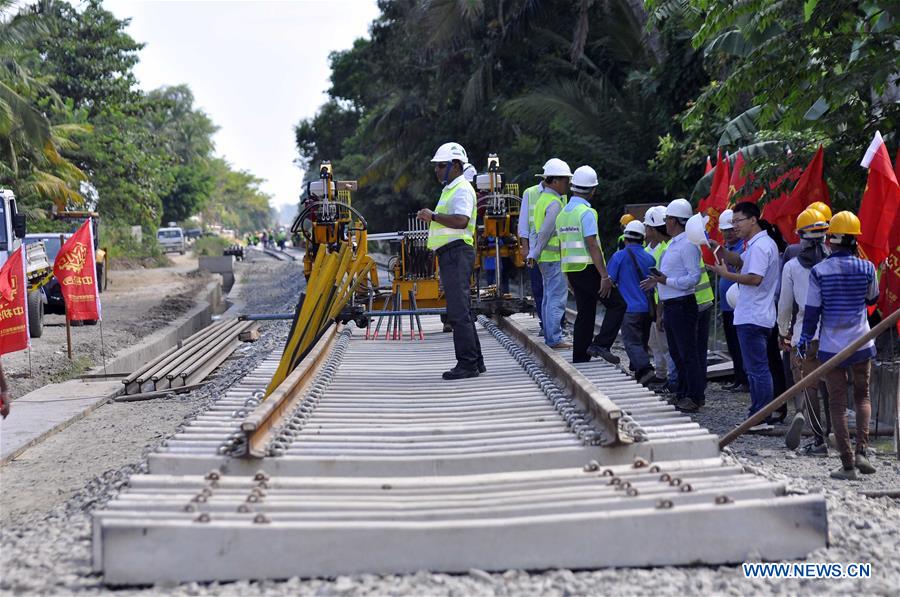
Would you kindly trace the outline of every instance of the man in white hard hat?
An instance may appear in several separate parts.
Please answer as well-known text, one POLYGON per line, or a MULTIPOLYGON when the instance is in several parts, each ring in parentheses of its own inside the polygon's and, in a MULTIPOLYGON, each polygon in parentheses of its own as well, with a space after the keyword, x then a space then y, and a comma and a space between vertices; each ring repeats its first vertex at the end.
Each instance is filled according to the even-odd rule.
MULTIPOLYGON (((523 260, 527 261, 530 248, 535 242, 537 238, 537 231, 534 225, 534 209, 543 190, 543 173, 534 175, 541 180, 535 185, 527 188, 523 193, 520 208, 520 213, 517 225, 517 232, 520 243, 519 249, 523 260)), ((527 267, 536 312, 540 323, 540 335, 543 335, 542 309, 543 291, 543 284, 539 268, 535 267, 527 267)))
MULTIPOLYGON (((653 356, 655 376, 648 384, 664 384, 663 389, 674 394, 677 387, 677 370, 669 352, 667 339, 663 327, 662 305, 659 300, 657 291, 653 290, 653 297, 655 302, 654 317, 654 323, 651 327, 648 345, 653 356)), ((655 268, 659 268, 662 256, 670 241, 665 224, 665 206, 660 205, 651 207, 646 211, 644 219, 645 235, 645 249, 654 259, 655 268)))
POLYGON ((456 361, 456 366, 442 374, 445 381, 474 377, 486 371, 470 303, 470 283, 475 261, 474 239, 477 203, 475 190, 463 175, 463 167, 468 161, 464 148, 458 143, 450 142, 440 146, 431 160, 437 180, 444 185, 436 210, 422 209, 416 214, 419 219, 430 223, 427 244, 437 254, 441 283, 445 293, 447 322, 452 326, 456 361))
POLYGON ((571 184, 572 198, 556 219, 556 230, 560 240, 561 256, 561 267, 573 289, 577 310, 573 336, 573 362, 587 362, 594 356, 601 356, 611 362, 618 363, 620 359, 609 350, 618 332, 625 314, 625 303, 610 279, 598 234, 598 218, 596 210, 591 208, 590 201, 598 184, 596 172, 589 166, 580 166, 574 173, 571 184), (607 308, 600 331, 592 340, 598 298, 607 308))
POLYGON ((654 369, 651 365, 648 345, 652 321, 651 314, 654 304, 652 292, 644 291, 640 286, 641 281, 650 275, 650 268, 655 266, 655 259, 644 250, 645 227, 640 221, 632 220, 626 224, 623 236, 625 246, 614 254, 608 264, 609 276, 615 284, 625 300, 627 307, 622 326, 623 343, 630 362, 630 367, 635 373, 635 380, 646 386, 654 377, 654 369))
MULTIPOLYGON (((726 299, 728 289, 736 283, 721 276, 718 279, 718 297, 724 332, 729 353, 733 361, 734 382, 724 388, 731 391, 748 392, 749 388, 744 368, 736 329, 734 325, 734 310, 726 299)), ((725 249, 729 252, 739 254, 743 252, 743 240, 736 234, 732 221, 734 212, 730 209, 726 209, 720 215, 718 223, 719 229, 723 235, 725 249)), ((739 271, 739 267, 728 266, 729 270, 733 272, 739 271)))
POLYGON ((693 214, 693 209, 687 199, 677 199, 669 203, 666 209, 666 222, 667 232, 672 238, 662 257, 658 275, 652 275, 642 282, 642 288, 648 290, 658 286, 659 298, 663 301, 664 324, 670 351, 678 372, 678 384, 675 400, 675 407, 684 412, 697 412, 705 402, 704 390, 706 373, 701 367, 696 346, 699 313, 695 292, 701 277, 700 265, 701 261, 700 249, 689 241, 685 233, 686 222, 693 214))
POLYGON ((555 225, 557 216, 565 205, 564 195, 568 193, 572 173, 567 163, 557 158, 551 158, 545 165, 543 175, 543 190, 534 208, 534 221, 537 237, 529 249, 527 260, 529 267, 538 267, 541 273, 543 286, 543 297, 541 309, 545 343, 555 349, 565 349, 573 346, 563 340, 561 320, 564 315, 567 296, 568 292, 560 261, 560 244, 555 225))

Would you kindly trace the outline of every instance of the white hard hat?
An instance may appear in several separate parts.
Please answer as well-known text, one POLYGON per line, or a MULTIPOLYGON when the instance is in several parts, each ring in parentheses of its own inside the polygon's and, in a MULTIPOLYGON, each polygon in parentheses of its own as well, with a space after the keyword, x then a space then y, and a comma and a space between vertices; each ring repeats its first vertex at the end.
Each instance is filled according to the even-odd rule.
POLYGON ((698 213, 691 216, 686 223, 685 230, 688 240, 692 243, 698 246, 709 246, 709 241, 706 234, 706 223, 710 217, 698 213))
POLYGON ((464 164, 468 162, 467 153, 461 144, 454 142, 448 142, 439 147, 430 162, 450 162, 455 160, 459 160, 464 164))
POLYGON ((693 209, 690 204, 686 199, 681 198, 671 201, 666 208, 666 216, 671 216, 683 219, 689 219, 693 214, 693 209))
POLYGON ((475 178, 477 173, 477 169, 473 165, 469 163, 465 163, 463 167, 463 175, 467 181, 471 183, 475 178))
POLYGON ((653 206, 646 211, 644 221, 645 226, 657 227, 665 225, 666 208, 663 206, 653 206))
POLYGON ((728 304, 732 309, 736 308, 737 303, 739 299, 740 292, 740 288, 739 284, 732 284, 726 292, 726 300, 728 304))
POLYGON ((629 238, 633 238, 638 237, 641 239, 645 236, 645 225, 635 219, 626 225, 624 231, 624 236, 629 238))
POLYGON ((553 176, 568 177, 572 177, 573 175, 569 166, 566 162, 558 158, 551 158, 544 164, 543 173, 536 175, 544 178, 553 176))
POLYGON ((733 210, 727 209, 720 214, 718 223, 718 227, 721 231, 733 229, 732 218, 733 220, 733 210))
POLYGON ((577 168, 574 172, 572 176, 571 186, 577 190, 590 190, 598 185, 598 178, 596 172, 591 166, 584 165, 577 168))

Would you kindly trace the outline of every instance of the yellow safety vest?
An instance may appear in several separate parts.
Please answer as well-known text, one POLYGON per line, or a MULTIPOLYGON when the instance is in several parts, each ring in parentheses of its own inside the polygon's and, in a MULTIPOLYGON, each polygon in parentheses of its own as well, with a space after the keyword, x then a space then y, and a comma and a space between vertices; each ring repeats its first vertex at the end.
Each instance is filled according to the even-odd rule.
MULTIPOLYGON (((535 230, 539 232, 543 224, 547 208, 554 202, 558 202, 561 208, 565 207, 565 201, 558 195, 548 192, 544 192, 540 196, 535 209, 535 230)), ((538 262, 551 262, 560 260, 560 243, 554 229, 554 233, 550 238, 538 258, 538 262)))
POLYGON ((523 197, 526 197, 528 201, 528 228, 529 234, 537 232, 534 224, 535 222, 535 209, 541 193, 541 185, 535 185, 525 190, 523 197))
POLYGON ((561 251, 561 268, 563 272, 573 272, 582 271, 593 262, 584 240, 584 234, 582 226, 582 216, 588 211, 592 213, 595 219, 598 217, 597 212, 586 205, 579 203, 570 210, 564 209, 558 214, 556 221, 556 229, 561 251))
POLYGON ((460 187, 472 196, 473 204, 472 211, 466 228, 460 229, 446 227, 433 220, 430 223, 428 233, 427 248, 434 250, 456 240, 464 240, 469 246, 474 246, 474 236, 476 224, 477 208, 476 193, 469 182, 460 176, 459 181, 449 186, 442 191, 438 204, 435 210, 435 214, 450 214, 450 201, 460 187))

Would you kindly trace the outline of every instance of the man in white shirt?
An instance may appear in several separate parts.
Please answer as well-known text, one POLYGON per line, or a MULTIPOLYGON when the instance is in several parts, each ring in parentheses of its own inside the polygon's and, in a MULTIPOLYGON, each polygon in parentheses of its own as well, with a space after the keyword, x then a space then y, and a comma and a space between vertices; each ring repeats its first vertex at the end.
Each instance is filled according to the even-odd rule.
MULTIPOLYGON (((749 411, 750 417, 774 399, 774 386, 767 355, 767 341, 776 322, 775 295, 780 275, 778 246, 761 224, 759 207, 755 203, 743 202, 734 207, 732 225, 738 236, 747 242, 746 250, 741 257, 743 262, 740 273, 729 271, 726 265, 720 264, 708 267, 720 276, 740 284, 740 294, 734 313, 734 324, 738 335, 744 367, 750 388, 751 405, 749 411)), ((753 430, 772 429, 771 421, 767 421, 753 428, 753 430)))
POLYGON ((475 377, 486 371, 479 341, 470 309, 470 280, 473 272, 475 258, 474 239, 476 215, 476 192, 463 174, 464 164, 468 162, 465 150, 459 143, 449 142, 439 147, 432 159, 437 180, 444 185, 436 210, 422 209, 416 214, 418 219, 430 223, 427 247, 435 251, 438 259, 439 274, 445 295, 447 323, 452 326, 457 365, 443 374, 443 379, 452 380, 475 377))

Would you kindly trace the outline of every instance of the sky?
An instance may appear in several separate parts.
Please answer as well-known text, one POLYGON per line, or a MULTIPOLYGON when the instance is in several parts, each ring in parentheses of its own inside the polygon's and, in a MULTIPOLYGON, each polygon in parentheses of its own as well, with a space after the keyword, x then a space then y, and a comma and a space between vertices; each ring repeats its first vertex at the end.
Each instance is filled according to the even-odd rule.
POLYGON ((136 41, 145 43, 135 73, 144 91, 167 85, 188 84, 195 97, 195 106, 205 111, 220 128, 214 138, 217 155, 265 180, 261 189, 272 196, 273 207, 297 203, 303 176, 293 161, 297 156, 292 128, 303 118, 311 117, 326 100, 330 73, 327 57, 330 52, 350 48, 357 37, 368 37, 368 26, 379 13, 374 0, 215 1, 105 0, 103 5, 120 19, 131 18, 128 32, 136 41))

